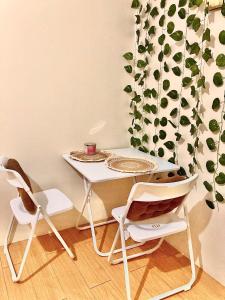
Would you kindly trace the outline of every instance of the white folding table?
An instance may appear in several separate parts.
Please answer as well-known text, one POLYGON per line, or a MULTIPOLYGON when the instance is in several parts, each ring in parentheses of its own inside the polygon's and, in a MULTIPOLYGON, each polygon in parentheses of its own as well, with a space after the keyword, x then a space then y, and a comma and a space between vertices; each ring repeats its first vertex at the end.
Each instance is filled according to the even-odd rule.
MULTIPOLYGON (((90 228, 92 235, 93 246, 97 254, 101 256, 108 256, 109 252, 103 252, 98 249, 97 244, 95 231, 95 227, 115 222, 114 220, 110 220, 93 224, 93 217, 90 200, 91 200, 92 184, 107 181, 132 177, 134 178, 138 176, 143 175, 143 173, 124 173, 116 171, 110 169, 106 166, 105 162, 82 162, 74 160, 70 158, 70 154, 63 154, 63 158, 77 171, 82 175, 84 183, 85 195, 80 214, 78 218, 76 223, 76 227, 80 230, 84 230, 90 228), (86 226, 79 226, 80 220, 86 206, 87 206, 89 221, 90 225, 86 226)), ((167 172, 179 170, 179 166, 174 164, 170 163, 164 159, 158 158, 142 152, 136 149, 130 148, 124 148, 120 149, 113 149, 107 150, 111 153, 119 156, 141 158, 154 160, 157 163, 158 167, 157 169, 148 174, 167 172)))

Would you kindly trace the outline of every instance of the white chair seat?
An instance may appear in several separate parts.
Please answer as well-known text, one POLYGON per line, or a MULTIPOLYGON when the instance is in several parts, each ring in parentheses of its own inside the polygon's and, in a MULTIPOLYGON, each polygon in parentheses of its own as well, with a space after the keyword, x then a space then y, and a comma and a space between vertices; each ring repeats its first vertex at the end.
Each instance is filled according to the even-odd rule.
MULTIPOLYGON (((37 193, 35 193, 34 196, 38 203, 39 203, 49 216, 52 216, 56 214, 62 213, 71 209, 72 209, 73 205, 73 204, 70 199, 67 198, 67 196, 57 189, 50 189, 37 193)), ((31 214, 25 209, 21 198, 17 197, 18 198, 15 198, 10 201, 10 205, 14 215, 16 218, 19 224, 31 224, 35 217, 36 216, 31 214)), ((43 218, 42 214, 40 214, 39 220, 43 218)))
MULTIPOLYGON (((178 217, 175 213, 171 212, 161 216, 140 221, 131 221, 128 219, 126 219, 124 224, 132 239, 137 242, 144 242, 155 239, 170 235, 186 230, 187 226, 185 219, 178 217)), ((127 206, 122 206, 112 210, 112 214, 115 219, 118 220, 120 219, 120 216, 124 215, 125 210, 127 206)))

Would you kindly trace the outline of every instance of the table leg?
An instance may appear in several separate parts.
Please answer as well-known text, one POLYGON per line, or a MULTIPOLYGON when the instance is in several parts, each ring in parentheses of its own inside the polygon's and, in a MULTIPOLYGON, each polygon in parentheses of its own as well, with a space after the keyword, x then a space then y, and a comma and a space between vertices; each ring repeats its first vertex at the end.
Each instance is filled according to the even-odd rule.
POLYGON ((97 241, 95 231, 95 227, 96 227, 112 223, 117 222, 114 220, 115 219, 101 222, 95 224, 93 220, 93 216, 90 202, 91 200, 91 194, 92 192, 91 187, 91 183, 89 182, 84 178, 84 183, 85 195, 80 214, 78 217, 76 225, 76 228, 80 230, 91 229, 92 239, 94 249, 98 255, 103 256, 108 256, 109 252, 103 252, 98 249, 97 245, 97 241), (86 206, 87 206, 88 212, 88 216, 90 225, 79 226, 80 220, 86 206))

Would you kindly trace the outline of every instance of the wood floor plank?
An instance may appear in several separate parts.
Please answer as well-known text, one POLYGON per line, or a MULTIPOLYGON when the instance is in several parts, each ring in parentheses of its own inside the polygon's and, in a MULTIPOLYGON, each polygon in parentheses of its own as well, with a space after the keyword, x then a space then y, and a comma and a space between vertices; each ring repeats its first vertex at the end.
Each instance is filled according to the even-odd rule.
MULTIPOLYGON (((76 255, 75 261, 71 259, 53 234, 34 239, 24 270, 21 283, 14 284, 11 279, 11 274, 8 268, 1 247, 1 256, 3 267, 0 263, 0 289, 1 295, 0 300, 100 300, 105 299, 126 300, 123 264, 114 265, 110 265, 105 257, 101 257, 96 254, 93 248, 91 239, 90 230, 80 231, 74 228, 61 231, 62 236, 76 255)), ((133 299, 138 300, 144 300, 185 283, 189 280, 191 273, 188 259, 180 254, 176 249, 164 242, 161 248, 151 255, 135 259, 129 262, 130 279, 132 290, 133 299)), ((190 291, 179 293, 171 298, 175 300, 212 300, 216 299, 220 300, 225 299, 225 288, 199 269, 197 281, 190 291)), ((113 224, 106 228, 103 226, 97 229, 97 236, 98 242, 104 250, 108 250, 111 246, 117 226, 113 224)), ((17 270, 24 250, 25 241, 11 245, 11 251, 17 270)), ((154 244, 149 243, 140 249, 135 249, 130 252, 136 252, 140 250, 145 250, 154 244)), ((127 240, 128 244, 132 241, 127 240)))
MULTIPOLYGON (((37 299, 31 280, 21 283, 15 283, 12 281, 11 274, 10 270, 7 268, 3 268, 3 272, 6 284, 7 289, 8 297, 9 300, 37 300, 37 299)), ((27 276, 26 271, 26 269, 24 269, 24 275, 27 276)))
POLYGON ((1 259, 0 262, 0 299, 3 300, 8 300, 8 296, 7 291, 5 280, 3 272, 2 264, 1 263, 1 259))

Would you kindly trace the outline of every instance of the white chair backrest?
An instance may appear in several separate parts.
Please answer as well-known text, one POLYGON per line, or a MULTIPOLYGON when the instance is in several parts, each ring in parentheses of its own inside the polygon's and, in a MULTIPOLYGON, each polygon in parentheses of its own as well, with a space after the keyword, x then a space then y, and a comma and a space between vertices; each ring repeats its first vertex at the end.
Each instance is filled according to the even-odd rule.
POLYGON ((129 203, 133 201, 140 201, 144 202, 155 201, 161 201, 170 199, 183 196, 188 194, 191 190, 198 176, 196 173, 195 175, 187 179, 181 181, 168 183, 149 183, 141 182, 134 184, 130 193, 128 200, 129 203))
POLYGON ((22 177, 17 171, 11 170, 6 168, 6 166, 8 159, 7 157, 1 156, 0 159, 0 171, 6 174, 7 175, 6 179, 10 185, 17 188, 21 188, 27 191, 30 191, 30 189, 22 177))
POLYGON ((18 188, 21 189, 25 190, 31 200, 36 207, 40 207, 39 203, 36 200, 30 188, 27 184, 23 178, 18 172, 14 170, 8 169, 6 167, 8 160, 8 158, 4 156, 0 156, 0 172, 3 172, 6 176, 6 181, 12 186, 18 189, 18 188))

